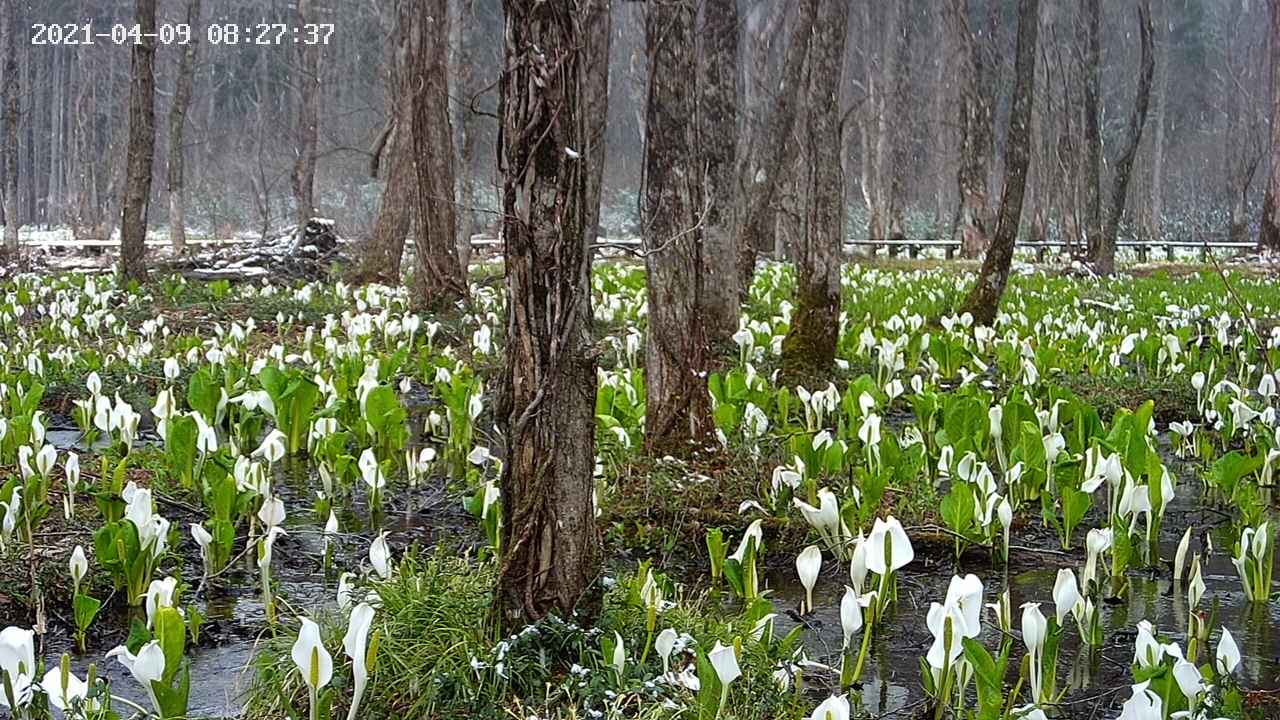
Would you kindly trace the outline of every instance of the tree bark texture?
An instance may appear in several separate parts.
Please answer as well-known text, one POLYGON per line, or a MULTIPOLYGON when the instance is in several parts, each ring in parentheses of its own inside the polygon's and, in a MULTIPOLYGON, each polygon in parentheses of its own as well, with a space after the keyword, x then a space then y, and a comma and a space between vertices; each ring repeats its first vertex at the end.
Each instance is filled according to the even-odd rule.
POLYGON ((775 228, 773 207, 787 158, 792 154, 789 145, 798 111, 797 100, 803 81, 803 67, 813 29, 818 0, 800 0, 785 55, 779 87, 761 142, 760 164, 749 183, 740 242, 739 269, 739 288, 740 298, 750 288, 758 252, 774 247, 773 236, 775 228))
POLYGON ((373 174, 377 176, 379 168, 385 167, 385 183, 373 229, 364 253, 360 280, 399 285, 405 241, 412 227, 417 180, 415 171, 411 100, 415 91, 413 81, 416 58, 413 54, 411 41, 420 18, 414 0, 398 0, 395 4, 395 17, 392 30, 392 55, 388 63, 388 87, 393 89, 389 110, 389 136, 375 152, 373 174))
POLYGON ((695 95, 688 80, 695 77, 696 67, 693 39, 696 16, 693 0, 662 0, 649 6, 646 21, 646 43, 651 77, 646 116, 645 177, 641 216, 646 253, 647 291, 649 313, 646 358, 646 442, 650 448, 668 452, 685 452, 688 442, 703 437, 711 428, 705 374, 710 356, 703 323, 702 170, 694 149, 694 115, 695 95))
POLYGON ((961 255, 975 258, 987 248, 992 219, 988 199, 989 160, 993 147, 992 110, 986 88, 991 76, 985 45, 991 42, 994 28, 987 28, 981 45, 970 26, 969 0, 948 0, 946 11, 948 24, 957 50, 956 67, 958 82, 960 153, 957 175, 957 186, 960 200, 957 231, 961 244, 961 255))
POLYGON ((1128 122, 1126 140, 1115 163, 1111 200, 1104 229, 1104 234, 1096 256, 1090 258, 1097 272, 1104 275, 1114 273, 1116 248, 1120 222, 1124 212, 1133 166, 1140 144, 1148 113, 1154 74, 1154 57, 1152 43, 1153 30, 1149 0, 1137 0, 1137 5, 1141 50, 1141 56, 1136 97, 1128 122))
POLYGON ((704 0, 702 4, 702 28, 699 34, 699 146, 705 163, 707 206, 704 228, 703 280, 705 295, 705 328, 709 345, 714 348, 728 345, 739 324, 739 274, 735 259, 738 248, 736 225, 737 194, 736 190, 738 119, 738 14, 735 0, 704 0))
POLYGON ((18 129, 20 114, 19 104, 20 80, 16 51, 18 27, 18 0, 4 0, 0 5, 0 21, 3 25, 3 54, 0 59, 4 71, 0 73, 0 113, 3 119, 4 134, 0 138, 0 167, 4 167, 2 192, 5 223, 4 246, 7 253, 13 256, 19 249, 19 160, 18 129))
POLYGON ((1270 0, 1269 4, 1271 27, 1270 60, 1271 107, 1270 130, 1270 171, 1264 195, 1264 200, 1257 243, 1259 250, 1267 252, 1280 252, 1280 0, 1270 0))
POLYGON ((427 306, 440 307, 465 299, 468 295, 466 277, 456 254, 457 216, 454 200, 455 173, 454 168, 453 133, 448 112, 448 72, 447 68, 449 27, 448 0, 417 0, 421 21, 415 24, 416 67, 414 85, 412 129, 417 186, 417 229, 415 236, 417 262, 415 284, 420 303, 427 306))
POLYGON ((1083 226, 1089 258, 1095 258, 1099 252, 1102 234, 1101 184, 1102 180, 1102 140, 1100 124, 1100 78, 1101 48, 1100 27, 1101 13, 1100 0, 1085 0, 1085 49, 1083 97, 1085 162, 1083 172, 1084 196, 1084 217, 1083 226))
POLYGON ((797 269, 796 307, 788 333, 782 344, 782 366, 790 373, 829 372, 835 358, 839 327, 840 281, 844 231, 844 180, 841 159, 832 147, 842 147, 840 98, 848 23, 848 3, 844 0, 821 0, 809 55, 807 97, 807 131, 804 135, 809 152, 807 220, 804 234, 795 249, 797 269))
MULTIPOLYGON (((184 143, 186 120, 192 97, 195 64, 198 50, 199 32, 192 32, 192 41, 181 48, 175 83, 174 95, 169 114, 169 126, 167 168, 170 237, 174 253, 184 252, 186 244, 185 181, 184 143)), ((198 27, 201 13, 201 0, 188 0, 185 22, 192 28, 198 27)))
POLYGON ((976 324, 990 326, 994 321, 1007 283, 1020 222, 1031 149, 1031 126, 1039 21, 1039 0, 1019 0, 1015 68, 1015 87, 1005 147, 1004 166, 1005 170, 1004 185, 995 234, 973 288, 964 302, 963 310, 971 313, 976 324))
POLYGON ((121 218, 121 274, 129 280, 144 280, 146 275, 145 258, 145 240, 151 184, 155 134, 154 99, 154 62, 156 47, 156 0, 135 0, 135 21, 140 27, 140 41, 133 45, 130 75, 129 124, 126 177, 121 218))
POLYGON ((606 135, 609 100, 609 61, 612 30, 611 15, 611 0, 582 0, 585 11, 583 26, 585 49, 582 60, 584 64, 582 92, 583 115, 587 124, 587 146, 583 156, 589 161, 586 182, 584 240, 589 251, 598 240, 601 197, 606 149, 606 135))
POLYGON ((590 253, 584 240, 591 160, 589 130, 595 119, 586 117, 581 88, 587 77, 584 0, 541 1, 505 0, 505 65, 500 84, 501 126, 499 153, 503 179, 503 232, 506 242, 508 321, 504 389, 495 409, 509 449, 501 480, 505 519, 502 534, 503 553, 496 601, 505 627, 517 629, 552 613, 589 625, 599 610, 601 546, 593 506, 595 360, 591 345, 590 253), (576 156, 565 149, 583 148, 576 156))
MULTIPOLYGON (((298 111, 296 133, 295 161, 291 179, 295 208, 295 221, 300 234, 310 218, 315 215, 314 184, 318 138, 320 80, 320 45, 299 43, 299 71, 295 80, 298 91, 298 111)), ((298 21, 304 24, 318 21, 313 10, 315 0, 297 0, 298 21)))

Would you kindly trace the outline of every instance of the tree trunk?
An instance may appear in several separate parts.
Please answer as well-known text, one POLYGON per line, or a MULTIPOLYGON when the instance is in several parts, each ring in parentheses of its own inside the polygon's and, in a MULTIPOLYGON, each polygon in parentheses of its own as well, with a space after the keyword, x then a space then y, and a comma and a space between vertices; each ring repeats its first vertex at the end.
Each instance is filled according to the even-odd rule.
POLYGON ((697 72, 693 40, 695 13, 693 0, 670 0, 649 6, 646 19, 646 42, 650 74, 650 95, 647 101, 644 196, 642 200, 642 222, 646 256, 649 333, 646 355, 646 444, 659 452, 685 453, 689 441, 700 438, 711 429, 705 376, 709 355, 703 321, 703 254, 700 219, 703 202, 701 187, 702 172, 693 147, 695 97, 687 82, 697 72))
POLYGON ((1164 159, 1168 94, 1170 49, 1173 39, 1168 27, 1170 13, 1169 0, 1160 0, 1162 15, 1159 23, 1161 38, 1157 68, 1155 115, 1153 119, 1155 131, 1152 149, 1151 180, 1149 208, 1149 225, 1146 233, 1151 240, 1156 241, 1162 239, 1164 159))
MULTIPOLYGON (((300 66, 296 80, 298 95, 295 160, 291 181, 295 205, 295 221, 297 225, 297 233, 301 233, 308 220, 315 215, 314 184, 318 138, 320 73, 320 45, 303 43, 298 45, 300 66)), ((297 0, 297 12, 298 22, 303 24, 317 21, 312 12, 313 0, 297 0)))
POLYGON ((155 134, 154 101, 154 61, 156 46, 156 0, 135 0, 135 19, 140 31, 140 41, 133 45, 130 76, 129 125, 126 179, 122 206, 121 225, 121 273, 125 279, 142 281, 146 278, 145 255, 145 240, 151 184, 155 134))
POLYGON ((453 105, 455 131, 457 135, 456 149, 458 164, 457 180, 458 214, 458 235, 456 245, 460 267, 465 273, 470 265, 472 250, 471 238, 474 233, 475 178, 474 171, 475 144, 477 131, 475 114, 470 109, 471 100, 481 89, 476 82, 478 74, 474 66, 478 27, 473 0, 452 0, 456 3, 457 51, 455 101, 453 105))
POLYGON ((1104 230, 1103 242, 1099 246, 1097 255, 1091 258, 1097 272, 1104 275, 1109 275, 1114 272, 1116 247, 1120 222, 1124 212, 1133 165, 1140 143, 1148 112, 1154 73, 1154 58, 1152 44, 1153 30, 1150 9, 1150 0, 1137 0, 1141 50, 1141 64, 1134 107, 1129 118, 1126 141, 1115 163, 1111 202, 1104 230))
MULTIPOLYGON (((184 155, 184 138, 186 119, 192 96, 194 69, 198 47, 199 32, 193 32, 191 42, 182 47, 175 82, 174 96, 169 114, 169 130, 167 168, 170 211, 169 215, 170 237, 174 253, 185 252, 186 240, 185 226, 184 155)), ((201 0, 188 0, 185 22, 192 28, 198 27, 201 10, 201 0)))
POLYGON ((705 165, 707 202, 703 260, 705 328, 709 345, 715 349, 729 344, 739 322, 739 273, 732 259, 736 256, 737 246, 735 221, 738 121, 738 18, 736 0, 704 0, 699 48, 701 74, 699 78, 699 144, 705 165))
MULTIPOLYGON (((969 27, 969 0, 949 0, 946 10, 948 24, 958 50, 957 69, 959 77, 960 160, 957 172, 957 186, 960 199, 958 233, 961 244, 961 254, 966 257, 976 257, 984 251, 988 244, 991 220, 988 199, 989 158, 992 151, 992 110, 988 101, 984 83, 990 80, 984 51, 969 27)), ((986 42, 990 42, 993 32, 985 33, 986 42)))
POLYGON ((390 161, 379 209, 364 257, 365 268, 361 275, 361 281, 373 281, 392 286, 399 285, 401 264, 406 238, 412 226, 416 182, 414 166, 412 134, 406 118, 403 123, 397 122, 388 146, 390 150, 390 161))
POLYGON ((1102 180, 1102 141, 1100 125, 1100 25, 1101 13, 1100 0, 1085 0, 1085 52, 1083 97, 1085 162, 1083 170, 1084 198, 1084 227, 1089 259, 1098 257, 1102 240, 1101 184, 1102 180))
POLYGON ((836 352, 839 324, 840 278, 844 231, 844 180, 841 159, 831 148, 842 146, 840 98, 848 23, 848 3, 844 0, 822 0, 809 55, 809 77, 806 106, 808 110, 806 140, 811 168, 807 178, 809 197, 806 230, 796 247, 797 271, 796 309, 782 347, 783 370, 794 377, 806 373, 825 373, 830 371, 836 352))
POLYGON ((418 0, 421 22, 415 24, 416 64, 414 85, 412 133, 417 181, 417 230, 415 234, 417 264, 415 282, 420 304, 431 307, 442 307, 465 299, 468 294, 467 282, 456 253, 457 220, 454 199, 455 176, 454 171, 453 133, 448 113, 448 72, 447 67, 449 27, 448 0, 418 0))
POLYGON ((1265 191, 1259 233, 1257 241, 1259 250, 1268 253, 1280 251, 1280 0, 1270 0, 1271 39, 1270 56, 1271 111, 1270 126, 1270 152, 1271 158, 1269 176, 1265 191))
POLYGON ((976 324, 989 326, 994 322, 1007 282, 1020 221, 1030 155, 1031 141, 1030 137, 1039 23, 1039 0, 1019 0, 1013 105, 1010 113, 1004 160, 1005 175, 999 215, 994 237, 986 255, 979 275, 963 306, 963 311, 971 313, 976 324))
POLYGON ((19 4, 18 0, 3 0, 0 10, 0 21, 3 25, 4 48, 0 61, 4 69, 0 74, 0 114, 3 118, 4 135, 0 137, 0 166, 4 167, 3 201, 5 222, 4 247, 7 254, 15 256, 19 249, 19 165, 19 150, 18 141, 20 78, 16 54, 19 4))
POLYGON ((586 192, 584 203, 584 239, 590 257, 594 255, 593 245, 598 241, 600 212, 604 165, 606 156, 606 136, 609 100, 609 66, 611 34, 611 0, 580 0, 585 7, 582 30, 586 44, 583 57, 582 113, 587 125, 587 147, 583 155, 587 159, 586 192))
POLYGON ((761 141, 763 145, 760 164, 751 177, 740 242, 738 290, 741 298, 749 288, 753 277, 758 252, 772 247, 775 227, 774 203, 786 160, 791 152, 789 144, 797 114, 796 100, 803 81, 803 66, 813 28, 817 0, 799 0, 799 9, 793 25, 785 55, 779 89, 761 141))
POLYGON ((379 147, 375 148, 370 174, 377 176, 381 167, 386 167, 384 187, 373 229, 365 250, 359 279, 364 282, 374 281, 390 285, 399 285, 405 240, 412 227, 417 183, 414 166, 411 104, 414 93, 414 57, 411 44, 420 15, 414 0, 398 0, 395 4, 395 17, 383 22, 390 27, 393 48, 388 64, 387 85, 391 92, 389 107, 390 123, 379 147))
POLYGON ((536 3, 525 0, 505 0, 505 66, 500 85, 500 158, 503 174, 503 233, 506 243, 508 326, 503 392, 495 408, 508 449, 500 485, 505 517, 502 529, 502 557, 496 601, 505 628, 516 629, 554 613, 589 627, 599 610, 601 546, 593 505, 595 363, 590 333, 591 311, 590 256, 585 242, 590 149, 604 149, 591 143, 580 89, 587 79, 581 0, 536 3), (577 157, 565 148, 582 148, 577 157))

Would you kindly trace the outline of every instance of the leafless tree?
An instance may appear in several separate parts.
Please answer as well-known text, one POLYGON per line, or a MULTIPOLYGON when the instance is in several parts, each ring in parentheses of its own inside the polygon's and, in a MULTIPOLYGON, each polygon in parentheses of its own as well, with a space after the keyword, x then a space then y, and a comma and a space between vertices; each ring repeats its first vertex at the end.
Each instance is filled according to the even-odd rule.
POLYGON ((702 272, 704 205, 701 167, 694 151, 694 116, 695 94, 688 79, 696 77, 693 37, 696 19, 694 0, 665 0, 649 5, 646 20, 646 41, 650 78, 646 117, 645 168, 642 216, 643 236, 645 240, 649 321, 645 371, 646 399, 646 443, 652 448, 683 452, 690 440, 700 438, 710 430, 710 416, 704 376, 710 360, 703 317, 704 279, 702 272))
POLYGON ((20 226, 18 202, 19 198, 19 96, 21 91, 16 49, 19 23, 17 18, 19 9, 17 0, 4 0, 0 5, 0 21, 3 34, 3 46, 0 50, 0 65, 5 71, 0 76, 0 116, 3 120, 4 133, 0 138, 0 167, 5 171, 0 174, 0 192, 3 196, 3 212, 5 225, 4 246, 7 253, 14 256, 19 250, 19 230, 20 226))
MULTIPOLYGON (((295 208, 295 219, 299 233, 315 213, 314 190, 317 148, 319 134, 320 64, 321 48, 319 43, 298 43, 299 66, 296 80, 297 90, 296 155, 291 179, 295 208)), ((297 0, 297 21, 301 27, 318 21, 318 15, 315 11, 314 0, 297 0)))
POLYGON ((1258 243, 1259 248, 1268 252, 1280 251, 1280 0, 1269 0, 1271 29, 1270 60, 1271 108, 1270 131, 1270 169, 1261 216, 1258 243))
POLYGON ((416 174, 417 217, 415 290, 420 302, 426 305, 440 307, 466 298, 469 294, 466 278, 456 253, 457 212, 454 200, 455 187, 453 133, 448 111, 448 70, 449 0, 416 0, 421 21, 414 24, 416 56, 413 98, 412 133, 416 174))
MULTIPOLYGON (((193 89, 195 66, 199 44, 199 32, 192 32, 192 41, 181 48, 179 63, 176 71, 174 95, 169 114, 169 129, 167 167, 170 239, 175 253, 184 252, 186 243, 185 154, 184 142, 188 111, 190 106, 193 89)), ((190 28, 200 28, 201 0, 188 0, 185 21, 190 28)))
POLYGON ((1031 122, 1039 25, 1039 0, 1018 0, 1018 13, 1014 95, 1005 144, 1005 178, 996 230, 975 283, 963 305, 963 311, 971 313, 976 324, 991 325, 994 321, 1007 283, 1020 222, 1031 147, 1031 122))
POLYGON ((737 265, 726 260, 737 256, 737 232, 735 212, 738 208, 736 174, 738 135, 738 44, 739 22, 736 0, 703 0, 701 10, 701 31, 698 38, 699 62, 698 72, 699 113, 698 145, 704 161, 707 202, 703 259, 705 322, 708 343, 714 348, 727 344, 738 325, 740 310, 737 265))
POLYGON ((145 263, 147 219, 151 185, 155 138, 154 96, 155 92, 154 62, 156 49, 156 0, 135 0, 135 21, 139 28, 139 37, 133 47, 130 71, 129 122, 127 157, 127 170, 121 218, 121 256, 120 269, 123 277, 133 280, 145 279, 147 271, 145 263))

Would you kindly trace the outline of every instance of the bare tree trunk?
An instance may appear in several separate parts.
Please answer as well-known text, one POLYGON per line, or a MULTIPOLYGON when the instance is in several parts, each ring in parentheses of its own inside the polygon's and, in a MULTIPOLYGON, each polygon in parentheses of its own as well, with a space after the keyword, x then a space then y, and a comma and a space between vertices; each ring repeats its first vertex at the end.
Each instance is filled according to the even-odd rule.
POLYGON ((807 231, 796 245, 797 273, 796 309, 782 347, 783 368, 790 374, 829 371, 835 359, 839 325, 840 278, 844 231, 844 180, 841 159, 831 148, 842 146, 840 97, 848 23, 848 3, 844 0, 821 0, 809 55, 809 75, 806 106, 808 110, 805 138, 809 154, 807 231))
POLYGON ((124 278, 141 281, 146 277, 145 254, 145 241, 152 175, 155 136, 154 99, 154 61, 156 45, 156 0, 135 0, 135 22, 139 25, 140 39, 134 44, 132 53, 129 110, 129 134, 127 154, 127 172, 122 206, 121 227, 121 273, 124 278))
POLYGON ((1088 250, 1088 255, 1091 260, 1098 256, 1102 239, 1101 183, 1102 179, 1102 141, 1100 125, 1100 25, 1101 13, 1100 0, 1085 0, 1085 50, 1083 99, 1085 160, 1083 172, 1083 181, 1085 189, 1084 228, 1088 250))
POLYGON ((400 271, 406 237, 412 228, 416 182, 414 167, 412 133, 406 118, 403 124, 397 121, 392 139, 388 144, 391 153, 389 169, 374 226, 365 252, 363 272, 360 279, 394 286, 400 283, 400 271))
MULTIPOLYGON (((198 48, 199 32, 192 32, 192 41, 182 48, 176 75, 174 95, 169 115, 169 130, 167 168, 170 211, 169 215, 170 237, 174 253, 185 252, 186 240, 185 226, 184 155, 184 141, 186 118, 192 97, 194 69, 198 48)), ((192 28, 198 27, 201 10, 201 0, 188 0, 185 22, 192 28)))
POLYGON ((0 10, 0 21, 3 25, 4 48, 0 61, 4 69, 0 74, 0 113, 3 117, 4 134, 0 139, 0 166, 4 167, 3 201, 5 222, 4 245, 6 253, 13 257, 19 250, 19 160, 18 134, 20 79, 16 54, 19 4, 17 0, 3 0, 0 10))
MULTIPOLYGON (((295 205, 295 217, 297 232, 301 233, 307 222, 315 214, 314 185, 318 139, 320 73, 320 45, 303 43, 298 45, 300 66, 297 79, 298 97, 295 160, 291 181, 295 205)), ((313 0, 297 0, 297 10, 298 22, 302 24, 314 22, 318 19, 313 14, 313 0)))
POLYGON ((688 442, 701 437, 711 429, 705 378, 709 355, 703 321, 703 267, 701 170, 694 152, 694 94, 688 89, 688 79, 695 77, 696 57, 692 40, 696 18, 693 0, 670 0, 649 6, 646 21, 646 43, 651 77, 646 119, 645 184, 642 211, 643 235, 647 249, 646 258, 649 322, 646 358, 646 444, 663 452, 686 452, 688 442))
POLYGON ((416 24, 416 74, 414 86, 412 133, 417 181, 416 290, 420 303, 437 308, 465 299, 468 295, 467 282, 456 253, 456 210, 453 202, 455 181, 454 169, 453 134, 448 113, 448 74, 447 67, 449 27, 448 0, 417 0, 422 21, 416 24))
POLYGON ((606 149, 606 136, 609 100, 609 67, 611 32, 611 0, 579 0, 586 12, 582 20, 585 45, 583 57, 582 111, 587 128, 587 146, 583 155, 588 161, 586 180, 587 185, 584 203, 584 239, 589 255, 593 255, 592 246, 598 241, 601 197, 606 149))
POLYGON ((506 0, 505 63, 500 96, 502 123, 499 145, 504 181, 503 212, 508 298, 508 338, 502 395, 494 408, 509 449, 500 484, 506 518, 502 528, 502 557, 496 601, 504 627, 519 628, 553 613, 589 625, 599 611, 601 546, 593 505, 595 365, 590 334, 591 310, 590 254, 584 241, 590 149, 604 150, 589 139, 580 90, 587 74, 582 0, 541 3, 506 0), (565 148, 583 148, 576 157, 565 148))
POLYGON ((1137 0, 1137 5, 1141 47, 1141 61, 1135 104, 1129 119, 1126 141, 1115 163, 1111 202, 1104 230, 1104 236, 1097 255, 1090 258, 1099 274, 1108 275, 1114 272, 1116 247, 1120 222, 1124 212, 1133 165, 1140 143, 1148 112, 1154 73, 1154 58, 1152 44, 1153 30, 1150 9, 1150 0, 1137 0))
POLYGON ((760 164, 752 176, 747 198, 739 248, 739 289, 740 297, 750 287, 758 252, 772 247, 775 228, 774 202, 784 168, 785 160, 790 156, 789 143, 797 114, 796 101, 803 78, 802 73, 817 6, 817 0, 799 0, 798 14, 795 18, 785 55, 776 101, 766 123, 766 130, 761 140, 763 145, 760 164))
POLYGON ((1264 197, 1259 233, 1257 242, 1259 250, 1270 253, 1280 251, 1280 0, 1269 0, 1271 25, 1270 70, 1271 116, 1270 121, 1270 170, 1264 197))
POLYGON ((1039 0, 1019 0, 1013 105, 1010 114, 1004 161, 1005 179, 996 231, 974 286, 963 304, 963 311, 971 313, 976 324, 988 326, 994 322, 1007 282, 1020 221, 1030 155, 1031 141, 1030 137, 1039 23, 1039 0))
MULTIPOLYGON (((966 257, 977 257, 988 245, 991 218, 988 203, 989 158, 992 151, 992 110, 988 101, 984 83, 989 80, 985 54, 969 26, 969 0, 949 0, 946 9, 948 24, 958 50, 957 71, 959 75, 960 161, 957 173, 957 186, 960 199, 958 232, 961 244, 961 254, 966 257)), ((989 31, 985 34, 987 43, 993 33, 989 31)))
POLYGON ((1160 0, 1161 20, 1156 24, 1160 27, 1161 39, 1157 64, 1156 96, 1154 124, 1155 134, 1153 139, 1149 209, 1150 220, 1146 235, 1153 240, 1158 240, 1162 238, 1164 159, 1168 94, 1170 47, 1173 41, 1168 26, 1170 11, 1169 0, 1160 0))
POLYGON ((707 203, 703 260, 705 328, 709 345, 717 349, 729 343, 739 323, 739 274, 735 261, 737 246, 735 221, 738 121, 738 18, 736 0, 703 0, 699 49, 701 74, 699 78, 699 144, 705 164, 707 203))
POLYGON ((390 28, 393 50, 389 59, 387 85, 391 93, 389 126, 374 151, 370 175, 378 176, 380 167, 387 167, 385 184, 371 236, 364 250, 363 266, 359 274, 360 282, 375 281, 390 285, 399 285, 405 240, 412 227, 417 182, 415 173, 411 102, 415 92, 413 83, 415 58, 411 42, 421 18, 415 0, 396 0, 394 19, 384 19, 384 26, 390 28))
POLYGON ((470 101, 480 88, 476 87, 475 51, 478 29, 473 0, 452 0, 456 3, 457 57, 455 76, 457 84, 453 118, 457 139, 457 160, 458 235, 456 245, 460 266, 465 273, 470 265, 472 250, 471 238, 474 233, 474 220, 475 190, 474 165, 476 130, 474 115, 470 108, 470 101))

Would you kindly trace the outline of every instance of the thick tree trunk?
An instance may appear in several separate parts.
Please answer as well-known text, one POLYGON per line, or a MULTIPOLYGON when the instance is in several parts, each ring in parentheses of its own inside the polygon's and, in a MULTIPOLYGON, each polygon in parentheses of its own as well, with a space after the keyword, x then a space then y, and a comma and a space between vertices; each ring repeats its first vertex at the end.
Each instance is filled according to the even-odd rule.
MULTIPOLYGON (((186 247, 185 218, 185 178, 184 141, 186 118, 192 97, 194 69, 198 48, 199 32, 192 32, 192 42, 182 47, 175 82, 174 96, 169 114, 169 127, 167 172, 170 212, 169 217, 170 237, 174 253, 184 252, 186 247)), ((188 0, 185 22, 192 28, 198 28, 201 11, 201 0, 188 0)))
POLYGON ((761 142, 760 165, 751 176, 739 248, 739 296, 749 289, 754 272, 757 253, 772 248, 775 228, 774 203, 786 160, 790 155, 789 144, 797 114, 796 100, 803 81, 803 66, 812 32, 818 0, 799 0, 798 12, 794 20, 784 59, 781 77, 774 107, 769 115, 761 142))
POLYGON ((374 152, 371 175, 377 176, 385 166, 385 183, 373 229, 365 249, 359 280, 366 282, 374 281, 390 285, 399 285, 405 241, 412 227, 417 183, 414 166, 414 145, 412 137, 412 100, 415 91, 413 83, 415 58, 411 42, 421 18, 415 0, 396 0, 394 18, 384 18, 384 26, 390 29, 393 47, 388 63, 387 85, 392 91, 389 105, 390 123, 374 152))
POLYGON ((448 72, 447 67, 449 27, 448 0, 418 0, 421 22, 416 23, 416 75, 414 85, 412 133, 417 181, 416 290, 420 304, 438 308, 465 299, 468 295, 467 282, 456 253, 457 221, 454 194, 455 179, 454 168, 453 133, 448 112, 448 72))
POLYGON ((135 0, 135 19, 140 31, 140 41, 133 45, 131 65, 129 107, 129 134, 127 154, 127 170, 122 207, 121 226, 121 274, 129 280, 144 280, 146 276, 145 257, 145 240, 151 184, 155 134, 154 101, 154 62, 156 46, 156 0, 135 0))
MULTIPOLYGON (((969 27, 969 0, 949 0, 946 10, 948 25, 958 51, 957 63, 960 125, 960 156, 957 174, 957 186, 960 199, 957 233, 961 243, 961 254, 966 257, 976 257, 986 249, 989 239, 991 216, 988 200, 989 157, 992 151, 992 110, 987 100, 985 84, 989 80, 986 53, 969 27)), ((989 43, 993 32, 986 32, 984 41, 989 43)))
POLYGON ((1100 123, 1100 61, 1101 50, 1100 27, 1101 13, 1100 0, 1085 0, 1085 52, 1083 97, 1085 161, 1083 170, 1084 198, 1084 225, 1088 255, 1091 260, 1098 256, 1103 236, 1101 198, 1102 166, 1102 141, 1100 123))
POLYGON ((740 310, 739 297, 739 273, 734 259, 737 254, 737 236, 735 219, 738 121, 738 18, 736 0, 704 0, 702 10, 702 30, 700 34, 699 90, 700 148, 705 163, 707 204, 704 232, 703 274, 704 282, 705 328, 709 345, 715 349, 727 345, 738 328, 740 310))
POLYGON ((604 149, 590 142, 580 91, 587 75, 582 0, 547 3, 506 0, 505 67, 500 86, 502 127, 499 145, 503 176, 503 234, 506 241, 508 320, 504 390, 495 409, 508 449, 500 486, 505 518, 502 530, 502 561, 496 600, 504 627, 517 629, 552 613, 588 626, 599 612, 601 545, 593 507, 595 364, 590 335, 591 309, 590 260, 583 226, 591 212, 586 206, 591 148, 604 149), (576 156, 565 148, 583 148, 576 156))
POLYGON ((4 48, 0 61, 4 70, 0 74, 0 114, 3 120, 4 135, 0 137, 0 166, 4 167, 3 199, 5 224, 4 247, 7 254, 14 255, 19 251, 19 235, 20 221, 18 180, 19 170, 19 150, 18 141, 20 78, 16 54, 19 4, 18 0, 4 0, 0 6, 0 21, 3 25, 4 48))
POLYGON ((478 44, 478 27, 473 0, 453 0, 457 8, 455 25, 457 29, 456 97, 453 106, 455 131, 457 135, 456 149, 458 164, 457 172, 458 222, 456 247, 460 266, 465 273, 470 265, 472 250, 471 240, 475 227, 474 219, 475 189, 474 163, 476 134, 476 115, 470 108, 471 99, 481 90, 476 81, 478 74, 475 67, 475 50, 478 44))
POLYGON ((657 451, 684 453, 688 442, 701 437, 711 429, 705 377, 709 356, 703 321, 702 231, 699 223, 703 204, 701 167, 694 151, 694 94, 687 79, 695 77, 696 61, 693 44, 695 17, 694 0, 669 0, 649 6, 646 21, 646 42, 650 74, 650 95, 647 101, 644 196, 642 200, 642 225, 645 244, 649 317, 646 363, 646 444, 657 451))
POLYGON ((1039 23, 1039 0, 1019 0, 1015 70, 1015 88, 1005 147, 1004 167, 1005 173, 1004 186, 995 234, 986 255, 979 275, 963 306, 963 311, 971 313, 976 324, 989 326, 994 322, 1007 282, 1020 221, 1030 155, 1031 141, 1030 137, 1039 23))
MULTIPOLYGON (((318 137, 320 73, 320 45, 299 43, 299 71, 295 80, 298 91, 295 161, 291 179, 295 208, 295 221, 300 234, 309 219, 315 215, 314 186, 318 137)), ((313 0, 297 0, 297 21, 302 24, 318 21, 312 12, 313 0)))
POLYGON ((1090 258, 1098 273, 1108 275, 1114 272, 1116 247, 1120 222, 1124 212, 1133 165, 1141 140, 1147 117, 1154 74, 1154 58, 1152 44, 1153 30, 1150 9, 1150 0, 1137 0, 1137 4, 1141 49, 1141 61, 1134 107, 1130 115, 1125 143, 1115 163, 1111 202, 1107 216, 1103 237, 1096 256, 1090 258))
POLYGON ((807 91, 808 126, 805 136, 811 169, 806 178, 809 195, 806 233, 796 247, 797 271, 796 309, 782 347, 783 369, 794 376, 808 372, 820 373, 829 371, 835 359, 839 322, 840 280, 844 230, 844 182, 841 158, 830 148, 842 146, 840 98, 848 22, 848 3, 844 0, 821 0, 809 57, 809 79, 807 91))
POLYGON ((1270 0, 1271 37, 1270 60, 1271 106, 1270 131, 1270 171, 1265 191, 1259 233, 1257 242, 1259 250, 1266 252, 1280 252, 1280 0, 1270 0))

